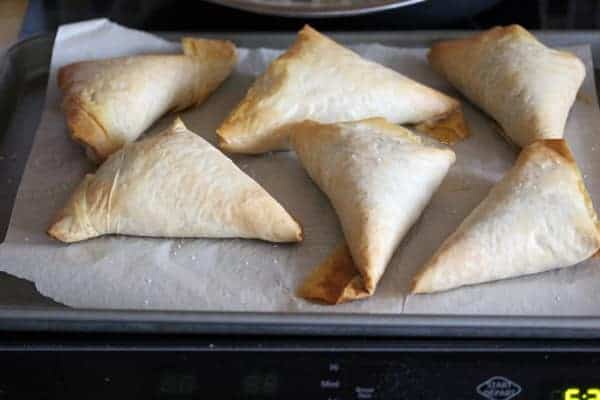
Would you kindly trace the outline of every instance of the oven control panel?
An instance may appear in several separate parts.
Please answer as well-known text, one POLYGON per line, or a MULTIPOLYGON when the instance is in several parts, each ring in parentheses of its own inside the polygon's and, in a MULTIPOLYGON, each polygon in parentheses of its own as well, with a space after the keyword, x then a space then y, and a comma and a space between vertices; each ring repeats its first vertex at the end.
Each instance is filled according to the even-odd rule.
POLYGON ((277 348, 264 345, 245 348, 209 343, 204 345, 177 347, 116 346, 6 349, 0 353, 0 399, 56 398, 65 399, 180 399, 297 399, 350 400, 398 399, 549 400, 600 400, 600 352, 592 348, 502 349, 493 346, 461 349, 423 346, 419 348, 350 346, 320 348, 312 347, 277 348))

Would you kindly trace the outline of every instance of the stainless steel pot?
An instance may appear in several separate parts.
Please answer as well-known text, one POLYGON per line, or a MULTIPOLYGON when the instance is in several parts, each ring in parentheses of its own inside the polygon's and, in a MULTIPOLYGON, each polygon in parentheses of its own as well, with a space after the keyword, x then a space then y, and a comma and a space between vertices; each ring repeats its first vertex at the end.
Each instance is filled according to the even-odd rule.
POLYGON ((262 14, 295 17, 324 17, 347 16, 358 15, 404 7, 427 1, 428 0, 207 0, 211 2, 230 7, 262 14))

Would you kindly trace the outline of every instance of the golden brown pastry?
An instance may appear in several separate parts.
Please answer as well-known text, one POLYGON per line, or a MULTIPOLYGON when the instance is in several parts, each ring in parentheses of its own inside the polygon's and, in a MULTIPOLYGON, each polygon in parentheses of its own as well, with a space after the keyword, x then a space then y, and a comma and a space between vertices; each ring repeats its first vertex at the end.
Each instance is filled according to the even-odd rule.
POLYGON ((423 129, 433 131, 449 140, 466 137, 467 133, 459 102, 441 93, 414 81, 401 74, 379 64, 366 60, 306 25, 298 34, 297 39, 287 51, 273 62, 262 76, 257 79, 241 102, 230 114, 217 131, 220 139, 220 146, 227 151, 241 153, 258 153, 289 148, 288 137, 294 124, 307 119, 325 123, 363 119, 373 117, 383 117, 395 123, 423 124, 423 129), (438 125, 444 128, 435 129, 438 125))
POLYGON ((600 228, 592 203, 574 159, 564 140, 541 140, 524 148, 514 166, 445 242, 414 279, 412 293, 425 293, 446 290, 462 286, 531 274, 574 265, 588 258, 600 249, 600 228))
POLYGON ((505 27, 497 27, 465 39, 449 40, 435 44, 430 50, 429 59, 432 66, 468 98, 498 122, 508 140, 520 146, 525 146, 536 140, 555 138, 562 138, 568 114, 585 76, 585 67, 577 57, 570 53, 547 48, 525 29, 517 25, 505 27))
POLYGON ((372 295, 365 287, 363 279, 357 267, 354 263, 347 244, 343 242, 335 248, 331 254, 320 264, 313 269, 298 291, 298 295, 306 299, 332 305, 339 304, 368 297, 372 295))
POLYGON ((166 237, 253 238, 276 242, 294 242, 302 240, 302 231, 297 222, 262 187, 243 172, 228 158, 199 136, 189 131, 178 118, 173 125, 162 133, 125 146, 108 158, 95 174, 88 174, 77 188, 65 206, 58 214, 48 232, 53 237, 64 242, 75 242, 107 234, 120 234, 140 236, 166 237))
POLYGON ((64 94, 63 108, 72 138, 85 146, 91 158, 101 161, 127 143, 135 140, 160 117, 170 111, 178 111, 202 102, 229 76, 236 62, 235 46, 229 41, 186 38, 182 39, 183 55, 170 54, 142 55, 101 60, 77 62, 59 69, 58 83, 64 94))
POLYGON ((359 121, 330 124, 321 124, 311 121, 306 121, 296 127, 291 139, 292 145, 304 167, 313 180, 329 198, 339 218, 348 246, 343 245, 310 276, 298 293, 302 296, 333 304, 360 298, 372 295, 395 249, 406 233, 419 217, 455 160, 454 151, 414 134, 408 130, 378 118, 359 121))

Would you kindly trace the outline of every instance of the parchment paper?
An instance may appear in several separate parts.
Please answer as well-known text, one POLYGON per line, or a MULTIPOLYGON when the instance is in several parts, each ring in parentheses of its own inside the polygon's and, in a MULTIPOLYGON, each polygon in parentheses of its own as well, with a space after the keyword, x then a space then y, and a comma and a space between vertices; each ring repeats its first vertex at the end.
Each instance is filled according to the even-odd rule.
MULTIPOLYGON (((305 227, 305 241, 298 245, 276 245, 252 240, 173 240, 149 238, 105 237, 67 246, 51 239, 45 233, 53 215, 64 203, 84 174, 95 169, 86 159, 81 148, 68 139, 56 83, 56 71, 61 66, 75 61, 151 52, 175 52, 180 46, 148 34, 123 28, 106 20, 94 20, 60 27, 53 54, 45 110, 21 184, 6 241, 0 247, 0 270, 33 281, 42 294, 73 307, 145 309, 362 312, 383 313, 566 315, 600 315, 600 271, 598 259, 571 268, 432 295, 405 296, 412 276, 509 168, 518 153, 495 132, 492 121, 464 101, 464 106, 472 137, 456 146, 457 162, 421 217, 396 251, 373 298, 335 307, 314 305, 296 297, 294 292, 313 267, 325 257, 342 238, 338 221, 327 199, 310 180, 292 153, 276 153, 258 157, 234 156, 235 162, 269 191, 305 227)), ((597 105, 589 45, 570 48, 586 63, 587 77, 567 123, 566 136, 585 175, 586 183, 596 204, 600 204, 600 113, 597 105)), ((180 114, 190 129, 215 143, 215 130, 258 75, 280 51, 239 49, 240 60, 236 71, 204 105, 180 114)), ((353 47, 363 56, 391 67, 410 77, 454 96, 460 96, 430 69, 425 59, 425 49, 401 49, 370 44, 353 47)), ((148 134, 156 133, 175 118, 170 114, 157 123, 148 134)))

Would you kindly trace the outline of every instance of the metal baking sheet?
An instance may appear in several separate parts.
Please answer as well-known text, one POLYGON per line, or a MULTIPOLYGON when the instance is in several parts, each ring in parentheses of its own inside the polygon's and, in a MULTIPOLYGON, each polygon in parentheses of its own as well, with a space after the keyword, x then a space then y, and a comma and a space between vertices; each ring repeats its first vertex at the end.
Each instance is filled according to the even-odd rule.
MULTIPOLYGON (((468 337, 515 337, 600 338, 600 318, 479 316, 383 315, 327 313, 307 314, 213 312, 129 311, 77 310, 66 307, 40 295, 31 283, 0 273, 0 330, 44 330, 170 333, 286 334, 323 335, 449 336, 468 337)), ((0 160, 0 182, 7 182, 0 189, 0 241, 4 238, 18 186, 40 118, 48 75, 53 36, 46 35, 24 40, 7 50, 0 61, 0 153, 4 158, 0 160)), ((373 42, 400 47, 426 47, 437 39, 464 36, 471 32, 433 32, 340 33, 331 35, 344 44, 373 42)), ((293 33, 202 34, 202 36, 228 38, 245 47, 260 47, 283 48, 295 37, 293 33)), ((595 63, 600 62, 600 33, 588 32, 537 32, 542 41, 557 46, 587 43, 591 44, 595 63)), ((166 38, 176 40, 181 34, 164 34, 166 38)))

